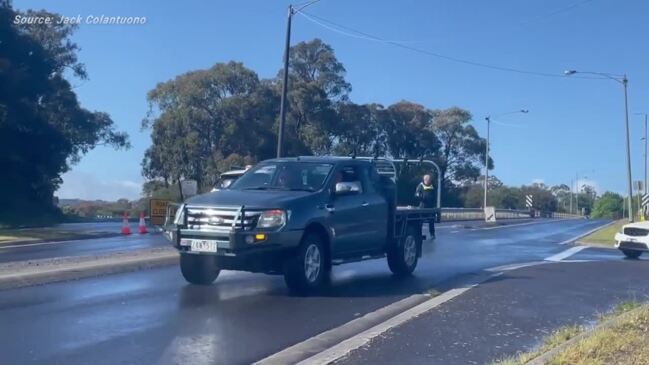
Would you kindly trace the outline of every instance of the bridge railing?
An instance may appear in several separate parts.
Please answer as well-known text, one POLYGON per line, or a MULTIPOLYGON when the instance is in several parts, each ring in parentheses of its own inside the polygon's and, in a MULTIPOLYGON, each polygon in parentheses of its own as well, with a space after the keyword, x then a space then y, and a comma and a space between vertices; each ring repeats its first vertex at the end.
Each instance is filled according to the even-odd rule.
MULTIPOLYGON (((539 218, 543 217, 548 218, 581 218, 582 216, 573 214, 553 212, 545 212, 525 210, 503 209, 496 209, 496 219, 510 219, 539 218)), ((485 218, 483 208, 441 208, 441 221, 453 221, 484 220, 485 218)))

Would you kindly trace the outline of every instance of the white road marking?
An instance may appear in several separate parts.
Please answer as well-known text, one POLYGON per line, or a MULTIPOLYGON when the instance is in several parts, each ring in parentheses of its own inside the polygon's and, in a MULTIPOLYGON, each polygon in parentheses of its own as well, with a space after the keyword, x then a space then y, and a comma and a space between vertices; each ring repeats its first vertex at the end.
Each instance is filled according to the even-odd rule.
MULTIPOLYGON (((259 365, 284 364, 289 359, 299 359, 314 353, 315 354, 297 363, 302 365, 311 364, 329 364, 336 361, 362 346, 366 345, 374 338, 383 334, 391 329, 401 325, 442 304, 462 294, 485 281, 504 274, 504 272, 547 263, 547 261, 560 261, 586 248, 585 246, 577 246, 541 261, 505 265, 486 269, 493 274, 461 287, 452 289, 426 301, 348 338, 344 334, 349 335, 350 327, 358 329, 370 325, 368 318, 374 318, 381 312, 385 311, 394 304, 378 309, 335 328, 312 337, 256 362, 259 365), (327 348, 326 343, 334 340, 338 344, 327 348), (319 349, 325 349, 316 353, 319 349)), ((563 221, 561 220, 551 220, 539 222, 529 222, 520 224, 483 228, 483 230, 563 221)), ((418 295, 414 295, 403 300, 404 301, 412 299, 418 295)), ((567 262, 580 262, 583 260, 572 260, 567 262)), ((460 231, 450 231, 455 234, 460 231)))
POLYGON ((519 263, 500 266, 495 267, 486 269, 485 271, 494 272, 501 272, 516 270, 522 268, 523 268, 544 264, 548 263, 544 261, 534 261, 536 262, 519 263))
POLYGON ((507 225, 503 225, 491 227, 476 228, 470 229, 474 231, 481 230, 489 230, 507 228, 512 227, 516 227, 530 225, 542 224, 567 221, 567 219, 557 219, 555 220, 551 220, 536 222, 531 222, 516 224, 507 225))
POLYGON ((493 278, 503 273, 498 273, 480 281, 464 287, 452 289, 444 293, 391 318, 388 320, 343 341, 336 345, 324 351, 299 362, 298 365, 324 365, 329 364, 343 357, 358 348, 365 345, 373 339, 389 330, 402 324, 462 294, 486 280, 493 278))
POLYGON ((258 361, 253 365, 276 365, 293 364, 305 358, 319 353, 340 342, 341 339, 346 339, 390 318, 430 299, 430 295, 426 294, 416 294, 383 307, 354 319, 340 326, 321 333, 272 355, 258 361))
POLYGON ((586 246, 576 246, 568 249, 559 253, 546 258, 545 257, 545 261, 558 262, 571 256, 579 252, 584 249, 589 248, 586 246))
POLYGON ((414 295, 353 320, 341 326, 322 333, 285 349, 255 363, 257 365, 283 364, 297 360, 289 361, 289 359, 304 359, 297 364, 328 364, 339 359, 354 350, 366 344, 371 340, 387 331, 408 321, 460 295, 483 282, 503 274, 501 272, 476 279, 460 287, 452 289, 439 295, 407 309, 402 312, 366 329, 362 330, 363 322, 367 326, 370 319, 379 315, 399 302, 411 301, 422 297, 421 293, 414 295), (363 331, 349 337, 349 326, 363 331), (326 342, 335 343, 332 347, 323 346, 326 342), (310 354, 315 354, 305 359, 310 354))

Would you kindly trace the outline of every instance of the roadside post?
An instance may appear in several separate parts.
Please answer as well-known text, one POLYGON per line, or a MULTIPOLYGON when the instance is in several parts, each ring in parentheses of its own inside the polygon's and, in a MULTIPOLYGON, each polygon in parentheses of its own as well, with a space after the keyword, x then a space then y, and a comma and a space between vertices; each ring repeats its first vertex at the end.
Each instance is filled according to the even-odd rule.
POLYGON ((531 194, 527 194, 525 198, 526 202, 526 207, 529 209, 531 218, 532 217, 534 217, 533 210, 533 195, 531 194))
POLYGON ((491 206, 490 207, 486 207, 484 208, 485 220, 486 222, 495 223, 496 221, 496 214, 495 207, 491 206))
POLYGON ((646 193, 642 195, 642 203, 641 201, 642 210, 641 221, 645 221, 646 220, 647 212, 649 204, 649 194, 646 193))

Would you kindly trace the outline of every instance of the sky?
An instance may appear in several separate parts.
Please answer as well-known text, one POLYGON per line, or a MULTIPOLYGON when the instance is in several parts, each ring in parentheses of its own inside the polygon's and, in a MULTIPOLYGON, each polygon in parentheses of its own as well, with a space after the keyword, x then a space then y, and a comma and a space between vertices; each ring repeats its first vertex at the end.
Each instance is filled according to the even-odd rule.
MULTIPOLYGON (((486 135, 485 116, 494 116, 491 128, 491 153, 496 168, 490 172, 510 186, 542 181, 547 185, 568 184, 577 177, 602 191, 626 192, 626 168, 623 85, 608 79, 592 79, 562 76, 565 69, 628 75, 629 115, 633 180, 644 180, 644 117, 633 113, 649 112, 649 50, 646 46, 649 2, 641 0, 385 0, 322 0, 303 10, 316 18, 294 15, 291 44, 318 38, 331 45, 347 71, 346 78, 352 85, 351 100, 357 103, 377 102, 386 105, 405 99, 432 108, 462 107, 470 111, 479 134, 486 135), (321 19, 423 51, 415 51, 332 27, 323 27, 321 19), (500 67, 556 75, 551 77, 486 68, 438 57, 431 54, 500 67), (527 108, 528 114, 496 115, 527 108)), ((147 19, 144 25, 110 25, 82 24, 72 38, 81 48, 78 59, 86 65, 90 80, 71 80, 83 107, 109 113, 119 129, 129 133, 133 147, 126 152, 98 146, 65 174, 58 196, 62 198, 100 199, 137 198, 141 195, 141 159, 150 142, 150 130, 141 130, 141 121, 148 109, 146 93, 157 85, 187 71, 208 68, 218 62, 238 61, 257 72, 261 78, 273 78, 281 68, 288 1, 278 0, 204 1, 199 0, 173 1, 14 0, 15 9, 44 9, 66 15, 142 16, 147 19)))

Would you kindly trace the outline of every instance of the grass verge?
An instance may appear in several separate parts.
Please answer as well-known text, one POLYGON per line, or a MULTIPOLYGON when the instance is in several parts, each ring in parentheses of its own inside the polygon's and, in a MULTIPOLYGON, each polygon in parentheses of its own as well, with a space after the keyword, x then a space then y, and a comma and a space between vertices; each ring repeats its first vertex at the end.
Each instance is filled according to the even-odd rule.
POLYGON ((596 231, 593 233, 579 240, 580 243, 595 245, 601 245, 613 247, 615 243, 614 237, 616 233, 621 231, 622 226, 628 222, 625 220, 618 220, 613 224, 596 231))
POLYGON ((537 349, 533 351, 523 353, 496 361, 491 365, 523 365, 550 350, 578 335, 585 331, 584 327, 576 325, 572 325, 561 328, 545 338, 543 344, 537 349))
MULTIPOLYGON (((592 331, 560 351, 545 364, 551 365, 598 365, 611 364, 628 365, 645 364, 649 363, 649 304, 642 305, 635 301, 621 303, 610 313, 600 318, 600 322, 606 321, 606 325, 596 328, 592 331)), ((585 327, 572 325, 562 328, 547 338, 542 346, 537 350, 530 352, 524 353, 497 361, 493 365, 521 365, 525 364, 571 339, 585 332, 585 327)))

